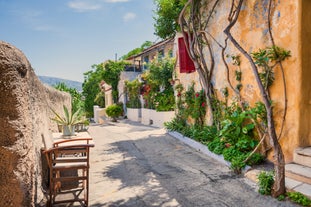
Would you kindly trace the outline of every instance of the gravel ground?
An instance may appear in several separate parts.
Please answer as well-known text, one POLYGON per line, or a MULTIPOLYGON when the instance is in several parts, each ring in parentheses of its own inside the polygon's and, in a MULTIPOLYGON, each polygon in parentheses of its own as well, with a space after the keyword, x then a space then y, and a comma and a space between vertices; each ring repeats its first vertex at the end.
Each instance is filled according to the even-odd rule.
POLYGON ((122 120, 117 123, 108 122, 102 125, 94 125, 89 128, 89 132, 93 137, 95 141, 95 146, 91 151, 90 188, 90 206, 104 206, 115 207, 119 206, 138 207, 158 206, 165 207, 175 207, 179 206, 192 207, 206 206, 207 207, 264 207, 287 206, 297 206, 289 202, 280 202, 268 196, 263 196, 256 192, 256 188, 253 184, 242 176, 237 175, 233 173, 225 166, 179 141, 167 134, 165 130, 144 125, 126 120, 122 120))

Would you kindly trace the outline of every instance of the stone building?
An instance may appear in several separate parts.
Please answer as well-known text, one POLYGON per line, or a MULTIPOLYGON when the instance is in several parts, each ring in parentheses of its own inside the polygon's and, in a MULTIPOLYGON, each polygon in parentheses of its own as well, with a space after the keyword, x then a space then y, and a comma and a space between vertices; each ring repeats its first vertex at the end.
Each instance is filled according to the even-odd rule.
MULTIPOLYGON (((311 41, 310 36, 311 32, 311 28, 308 23, 311 21, 311 2, 302 0, 294 1, 272 1, 271 11, 268 9, 270 1, 249 0, 244 2, 237 20, 230 33, 245 51, 250 54, 273 45, 269 30, 271 32, 275 45, 290 51, 291 57, 282 62, 282 66, 284 70, 285 85, 282 76, 282 70, 280 66, 274 67, 274 81, 269 89, 269 93, 273 102, 273 110, 277 135, 281 134, 279 140, 284 154, 286 163, 296 162, 298 165, 293 168, 311 169, 311 158, 309 153, 311 144, 311 86, 310 82, 311 72, 311 62, 310 55, 311 41), (305 148, 306 152, 301 151, 301 148, 305 148), (283 121, 284 114, 286 114, 285 120, 283 121)), ((258 101, 262 101, 260 93, 251 68, 250 62, 227 37, 224 31, 230 23, 228 19, 231 7, 231 1, 218 1, 218 4, 214 7, 216 1, 203 1, 201 10, 203 18, 212 14, 208 24, 204 30, 211 47, 211 53, 206 47, 204 51, 205 57, 210 68, 212 59, 214 62, 214 70, 211 79, 212 84, 218 96, 224 98, 221 92, 224 88, 228 88, 229 98, 232 101, 235 94, 230 88, 228 78, 234 87, 238 84, 234 72, 237 68, 232 59, 234 57, 239 56, 241 61, 239 67, 242 74, 242 78, 241 82, 242 86, 240 93, 243 100, 253 106, 258 101), (224 58, 228 65, 228 69, 222 58, 222 52, 224 52, 224 58), (212 54, 213 60, 209 55, 212 54), (210 11, 214 8, 213 12, 210 11)), ((185 63, 181 59, 185 43, 180 42, 183 38, 182 34, 178 34, 175 39, 175 53, 179 54, 176 69, 175 67, 176 80, 183 85, 186 90, 194 81, 196 90, 200 90, 203 86, 198 72, 191 65, 184 68, 185 63)), ((273 161, 271 149, 268 158, 273 161)), ((289 175, 293 172, 285 172, 289 175)), ((305 182, 311 183, 310 179, 305 182)))

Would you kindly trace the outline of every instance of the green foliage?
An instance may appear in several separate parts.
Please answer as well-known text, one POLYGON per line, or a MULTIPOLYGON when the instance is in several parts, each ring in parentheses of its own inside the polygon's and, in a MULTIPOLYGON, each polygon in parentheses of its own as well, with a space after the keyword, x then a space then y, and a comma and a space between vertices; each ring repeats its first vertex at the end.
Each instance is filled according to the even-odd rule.
POLYGON ((72 112, 74 112, 80 110, 81 112, 84 111, 84 101, 82 99, 82 94, 77 91, 77 89, 68 87, 65 83, 59 83, 54 86, 54 88, 56 88, 58 90, 70 93, 71 97, 71 104, 72 112))
POLYGON ((184 100, 184 104, 181 105, 184 105, 185 103, 185 108, 182 109, 181 112, 184 112, 186 117, 190 116, 192 118, 195 120, 195 124, 202 126, 204 125, 205 118, 206 112, 206 99, 204 91, 202 90, 198 92, 195 92, 194 87, 194 83, 193 83, 184 94, 185 99, 184 100))
POLYGON ((235 70, 235 76, 237 81, 241 81, 242 79, 242 72, 237 70, 235 70))
POLYGON ((290 51, 288 51, 282 48, 276 46, 272 46, 265 49, 259 49, 259 51, 251 53, 256 65, 257 64, 260 67, 261 71, 259 71, 258 70, 261 81, 266 89, 272 85, 274 81, 275 77, 274 76, 274 71, 273 69, 276 63, 282 61, 291 56, 290 51))
POLYGON ((84 81, 82 86, 83 90, 82 95, 84 96, 85 102, 85 109, 87 117, 93 117, 93 106, 96 105, 101 105, 95 101, 96 97, 100 92, 100 88, 99 85, 102 79, 103 69, 100 67, 96 67, 96 65, 94 65, 91 67, 94 69, 85 73, 84 74, 84 81))
POLYGON ((226 55, 227 58, 231 58, 232 62, 232 64, 236 66, 240 66, 241 64, 241 56, 239 55, 228 55, 230 54, 226 55))
POLYGON ((280 201, 284 201, 286 197, 284 196, 286 195, 281 195, 277 197, 277 200, 280 201))
POLYGON ((150 41, 146 41, 140 46, 142 47, 136 48, 134 49, 129 52, 125 55, 124 55, 119 59, 124 60, 125 60, 129 58, 130 57, 131 57, 140 53, 144 50, 151 46, 152 46, 153 43, 150 41))
POLYGON ((175 107, 175 101, 174 92, 172 88, 168 88, 168 89, 163 91, 159 93, 156 93, 155 96, 154 100, 156 111, 173 111, 175 107))
POLYGON ((272 187, 274 183, 274 174, 273 172, 269 172, 263 171, 258 175, 259 185, 259 190, 258 190, 260 194, 265 195, 271 195, 271 193, 272 187))
POLYGON ((103 70, 101 78, 108 84, 111 85, 112 89, 112 91, 113 99, 115 103, 118 102, 118 83, 120 79, 120 75, 121 71, 123 71, 125 67, 128 63, 127 63, 123 61, 113 62, 115 61, 108 61, 103 64, 96 65, 95 67, 103 70))
POLYGON ((245 154, 242 154, 238 156, 231 160, 231 165, 230 167, 235 173, 240 174, 242 169, 246 166, 246 163, 244 161, 246 157, 245 154))
POLYGON ((171 131, 173 131, 182 132, 187 126, 186 121, 183 119, 177 118, 179 117, 175 117, 169 122, 165 122, 164 124, 165 128, 171 131))
POLYGON ((71 126, 82 122, 83 121, 82 116, 82 114, 79 109, 77 111, 73 112, 69 112, 68 108, 64 105, 63 104, 64 115, 61 115, 55 111, 55 110, 51 108, 51 110, 55 116, 56 117, 50 118, 58 124, 61 125, 66 125, 71 126))
POLYGON ((204 144, 206 144, 214 139, 217 135, 217 131, 215 127, 211 126, 202 126, 194 124, 195 125, 188 126, 187 132, 185 132, 185 129, 183 130, 186 135, 187 133, 187 136, 192 138, 204 144))
POLYGON ((178 131, 186 136, 190 137, 208 146, 209 150, 217 154, 223 154, 225 160, 231 162, 231 169, 239 173, 246 164, 251 165, 257 164, 263 161, 264 157, 258 153, 254 153, 250 156, 253 149, 257 146, 258 142, 254 137, 255 122, 265 126, 265 109, 262 103, 256 103, 255 107, 244 106, 244 111, 235 102, 229 106, 226 106, 225 103, 219 101, 217 102, 219 109, 217 115, 221 121, 217 128, 217 125, 209 126, 202 125, 198 122, 192 125, 187 125, 186 121, 188 117, 196 118, 194 112, 197 110, 194 108, 200 108, 196 104, 196 100, 200 95, 194 91, 194 87, 192 86, 183 94, 183 85, 178 85, 174 88, 177 92, 177 117, 171 122, 167 123, 168 128, 178 131), (184 120, 182 122, 178 120, 184 120))
POLYGON ((106 109, 106 114, 113 119, 111 120, 115 122, 116 122, 116 118, 122 115, 123 114, 123 110, 121 106, 117 104, 115 104, 108 106, 106 109))
POLYGON ((179 29, 178 20, 179 15, 184 6, 186 2, 186 0, 154 0, 155 3, 157 7, 155 11, 155 17, 154 15, 155 25, 154 23, 155 30, 155 34, 159 37, 163 39, 170 38, 168 37, 173 37, 179 29))
POLYGON ((306 206, 311 206, 311 200, 307 197, 299 192, 287 192, 287 196, 294 202, 301 205, 306 206))
POLYGON ((96 96, 94 100, 94 101, 99 107, 104 108, 105 106, 105 95, 101 90, 96 96))
POLYGON ((141 107, 141 103, 139 98, 140 94, 141 86, 142 88, 142 83, 141 83, 136 79, 132 81, 126 81, 125 84, 125 90, 128 95, 129 101, 126 103, 127 107, 132 108, 139 108, 141 107))
POLYGON ((261 163, 264 161, 265 157, 259 153, 254 153, 247 162, 246 164, 251 165, 253 165, 261 163))
POLYGON ((145 83, 143 87, 142 93, 145 103, 145 108, 154 109, 158 111, 170 111, 174 109, 175 103, 175 99, 173 89, 169 81, 172 77, 174 66, 175 59, 169 58, 160 59, 153 61, 149 64, 149 69, 142 74, 142 78, 144 79, 145 83))
POLYGON ((253 143, 249 140, 253 140, 251 138, 252 131, 254 128, 254 124, 252 123, 247 123, 247 119, 249 118, 246 111, 241 111, 241 108, 237 107, 236 111, 235 111, 223 121, 222 120, 221 127, 222 129, 220 130, 219 135, 225 142, 232 144, 236 144, 240 151, 247 151, 257 145, 255 144, 257 143, 253 143))
POLYGON ((215 137, 213 141, 209 142, 207 146, 208 146, 208 149, 216 154, 222 154, 224 149, 225 149, 225 142, 224 142, 220 139, 217 137, 215 137))
POLYGON ((254 132, 255 126, 254 121, 260 121, 259 117, 263 117, 263 113, 265 112, 262 107, 262 103, 257 103, 255 107, 251 108, 247 107, 246 106, 244 112, 241 107, 240 107, 233 103, 230 107, 226 107, 221 116, 223 120, 220 125, 220 129, 218 133, 220 140, 224 143, 227 148, 223 150, 224 159, 231 162, 231 167, 234 171, 238 172, 247 164, 251 165, 256 164, 262 162, 264 158, 259 153, 255 153, 249 158, 247 163, 245 163, 246 158, 249 156, 251 151, 257 146, 258 142, 254 137, 254 132))
POLYGON ((146 78, 147 81, 151 81, 153 82, 160 87, 165 89, 170 88, 172 87, 169 81, 172 77, 174 68, 175 60, 174 58, 165 58, 163 59, 157 59, 154 61, 150 62, 149 67, 149 74, 146 78))

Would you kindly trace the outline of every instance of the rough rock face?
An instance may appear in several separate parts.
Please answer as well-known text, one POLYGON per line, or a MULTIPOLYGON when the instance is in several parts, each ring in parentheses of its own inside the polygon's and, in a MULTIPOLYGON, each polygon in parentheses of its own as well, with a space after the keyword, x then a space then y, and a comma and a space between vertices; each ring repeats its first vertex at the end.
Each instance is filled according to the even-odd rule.
POLYGON ((7 43, 0 41, 0 140, 0 206, 34 206, 44 200, 42 189, 42 170, 41 159, 42 135, 47 135, 49 130, 56 131, 57 127, 55 123, 51 122, 50 118, 52 115, 49 107, 53 107, 55 110, 59 110, 64 103, 67 107, 70 103, 70 94, 60 92, 50 87, 43 85, 36 76, 29 62, 23 53, 18 49, 7 43))

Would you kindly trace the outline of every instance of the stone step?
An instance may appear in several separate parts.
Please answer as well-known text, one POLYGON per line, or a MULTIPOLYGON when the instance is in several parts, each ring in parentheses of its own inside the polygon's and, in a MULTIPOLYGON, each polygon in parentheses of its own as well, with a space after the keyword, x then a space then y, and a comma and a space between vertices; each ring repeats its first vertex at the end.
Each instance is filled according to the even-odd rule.
POLYGON ((294 153, 294 162, 298 164, 306 166, 311 167, 311 147, 308 147, 304 148, 297 148, 294 153))
POLYGON ((285 178, 286 188, 288 191, 292 191, 299 192, 310 198, 311 198, 311 185, 306 183, 300 182, 290 178, 287 177, 285 178))
POLYGON ((311 185, 311 168, 309 167, 294 163, 290 163, 285 165, 285 173, 286 177, 294 179, 294 180, 309 184, 311 185))

